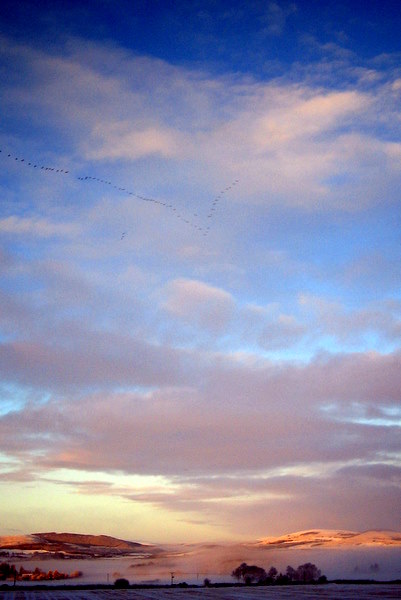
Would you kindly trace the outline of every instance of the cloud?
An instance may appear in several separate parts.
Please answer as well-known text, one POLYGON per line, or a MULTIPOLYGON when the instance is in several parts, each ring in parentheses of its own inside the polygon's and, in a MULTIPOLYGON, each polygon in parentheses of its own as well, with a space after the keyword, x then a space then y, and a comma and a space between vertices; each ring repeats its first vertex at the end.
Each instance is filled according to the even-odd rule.
POLYGON ((341 302, 331 301, 326 298, 320 298, 300 293, 299 300, 302 309, 310 313, 311 318, 314 318, 321 332, 335 337, 341 343, 356 347, 365 339, 368 345, 376 346, 378 339, 385 342, 395 343, 399 341, 401 332, 399 319, 399 315, 401 307, 399 301, 385 301, 369 303, 366 307, 352 310, 345 307, 341 302))
MULTIPOLYGON (((217 360, 203 369, 201 391, 196 388, 166 388, 173 375, 168 378, 159 373, 159 387, 164 380, 164 389, 144 394, 107 392, 77 396, 68 400, 54 400, 43 405, 30 404, 17 413, 10 413, 2 417, 3 450, 18 449, 25 454, 36 447, 47 448, 45 459, 35 458, 36 464, 52 468, 80 468, 86 470, 123 470, 130 473, 176 474, 185 473, 217 473, 259 470, 280 466, 301 465, 317 461, 332 461, 367 460, 383 452, 397 452, 397 428, 360 424, 354 421, 353 405, 390 407, 398 404, 400 356, 351 355, 316 361, 306 367, 266 365, 260 368, 217 360), (328 405, 331 411, 323 410, 328 405)), ((79 356, 75 368, 62 354, 59 358, 66 372, 70 369, 74 371, 74 380, 82 385, 80 372, 96 372, 96 381, 105 388, 113 363, 100 380, 97 370, 105 367, 104 359, 94 364, 79 356), (77 369, 78 362, 83 363, 83 368, 77 369)), ((45 362, 36 349, 35 362, 44 363, 57 382, 59 367, 47 354, 45 362)), ((186 367, 199 359, 196 354, 186 359, 186 367)), ((119 366, 120 385, 127 381, 120 376, 125 366, 122 362, 119 366)), ((149 374, 143 373, 137 382, 150 380, 149 374)))
POLYGON ((174 383, 178 366, 177 360, 179 352, 172 349, 164 348, 138 340, 121 336, 105 336, 88 332, 84 339, 81 330, 79 336, 83 342, 78 351, 75 346, 79 339, 74 338, 74 345, 68 344, 56 346, 40 341, 17 341, 0 344, 0 371, 4 379, 17 381, 21 384, 32 385, 40 387, 60 388, 81 386, 144 385, 160 384, 164 381, 174 383))
POLYGON ((75 236, 79 233, 80 229, 76 224, 60 223, 50 223, 47 219, 33 218, 24 218, 15 216, 11 216, 0 220, 0 233, 4 233, 16 235, 27 235, 37 237, 43 237, 66 236, 68 237, 75 236))
POLYGON ((91 159, 110 159, 114 160, 121 159, 135 160, 150 155, 159 155, 165 158, 171 158, 176 156, 181 153, 184 140, 176 131, 163 127, 158 127, 154 125, 148 128, 139 130, 132 129, 132 124, 128 121, 96 126, 92 134, 94 139, 100 139, 100 148, 95 151, 87 151, 87 157, 91 159))
POLYGON ((288 17, 297 11, 296 4, 292 3, 286 5, 288 6, 281 5, 276 2, 268 2, 265 9, 264 13, 260 18, 260 20, 263 25, 262 32, 264 35, 279 36, 283 34, 288 17))
MULTIPOLYGON (((399 501, 397 458, 399 451, 400 336, 395 219, 399 198, 399 75, 389 67, 385 75, 370 64, 356 71, 350 54, 294 69, 274 80, 233 73, 223 75, 134 54, 111 45, 74 38, 41 50, 2 38, 1 59, 14 77, 3 79, 6 123, 1 146, 53 160, 52 164, 68 165, 72 175, 61 182, 25 171, 0 156, 5 174, 3 213, 0 220, 1 313, 0 372, 8 393, 0 423, 0 449, 7 458, 2 474, 3 481, 63 483, 82 495, 99 494, 185 513, 185 518, 223 524, 226 530, 260 534, 261 522, 278 530, 316 526, 351 527, 392 526, 399 501), (81 182, 81 175, 105 178, 141 194, 165 200, 198 224, 211 223, 206 237, 161 205, 151 205, 94 181, 81 182), (137 476, 163 479, 139 486, 137 476), (338 67, 338 79, 325 78, 338 67)), ((269 3, 265 25, 268 35, 282 35, 290 13, 276 3, 269 3)))
POLYGON ((168 283, 164 290, 165 298, 162 307, 175 317, 182 320, 191 325, 197 325, 210 331, 218 333, 225 330, 232 316, 234 305, 233 299, 229 293, 221 289, 211 286, 200 281, 192 280, 178 279, 168 283))
MULTIPOLYGON (((136 177, 136 186, 149 186, 153 178, 161 184, 165 172, 164 186, 167 192, 173 175, 181 173, 181 188, 177 194, 189 197, 185 182, 192 181, 192 191, 203 185, 205 203, 222 182, 240 178, 248 202, 269 206, 279 203, 293 206, 359 210, 383 202, 383 188, 389 191, 387 202, 395 201, 394 190, 399 188, 399 143, 387 141, 386 132, 394 129, 394 116, 399 115, 393 86, 379 81, 367 91, 358 85, 343 90, 304 81, 291 83, 284 78, 263 82, 233 75, 214 77, 207 73, 169 65, 161 60, 134 56, 117 48, 71 39, 65 47, 48 54, 3 40, 3 59, 31 71, 28 105, 23 81, 8 83, 7 92, 14 111, 23 105, 25 114, 41 122, 46 109, 46 121, 59 131, 64 131, 78 161, 99 161, 123 159, 129 163, 118 165, 124 179, 128 164, 146 158, 150 160, 147 170, 136 177), (156 159, 168 161, 168 168, 162 171, 156 159), (380 111, 381 133, 375 126, 380 111), (185 174, 180 171, 182 159, 186 161, 185 174), (201 175, 206 168, 208 173, 207 182, 201 175)), ((232 202, 242 202, 240 194, 231 194, 232 202)), ((281 8, 272 2, 269 9, 281 8)))
MULTIPOLYGON (((47 431, 48 445, 53 451, 38 461, 36 476, 57 483, 57 471, 63 468, 64 478, 58 482, 87 495, 117 496, 135 503, 145 504, 177 514, 201 514, 207 523, 223 523, 228 531, 238 534, 259 535, 264 522, 271 532, 307 528, 323 522, 327 528, 392 528, 400 497, 398 469, 385 461, 384 455, 379 451, 376 462, 369 450, 366 464, 360 459, 341 457, 339 461, 327 462, 327 456, 321 456, 321 451, 339 432, 324 430, 321 436, 310 434, 315 450, 315 462, 303 461, 308 435, 298 417, 294 417, 304 432, 302 443, 298 443, 289 433, 281 441, 299 452, 289 466, 256 469, 242 468, 238 454, 233 453, 234 469, 219 470, 221 448, 213 441, 213 455, 208 460, 210 464, 198 473, 194 449, 185 446, 185 434, 173 433, 166 434, 165 428, 172 408, 159 397, 158 402, 159 420, 153 423, 152 443, 154 456, 158 454, 158 465, 166 472, 165 480, 138 483, 135 479, 139 455, 147 459, 149 451, 145 441, 149 434, 149 420, 145 430, 142 410, 138 431, 130 417, 134 397, 113 401, 117 411, 124 406, 125 422, 108 410, 107 422, 98 402, 78 406, 60 420, 54 406, 30 415, 39 437, 47 431), (86 481, 69 478, 67 469, 84 470, 86 481), (88 471, 97 471, 98 464, 102 464, 103 479, 93 479, 88 471), (186 458, 188 463, 179 465, 180 475, 169 473, 171 466, 186 458), (133 479, 119 477, 122 466, 126 474, 133 470, 133 479), (361 508, 356 516, 349 498, 361 508), (91 415, 90 428, 86 420, 94 408, 98 415, 91 415), (111 437, 111 429, 115 428, 115 437, 111 437), (66 443, 59 446, 63 435, 66 443), (78 410, 82 418, 78 426, 78 410)), ((235 431, 235 438, 231 440, 232 447, 240 445, 241 453, 254 452, 261 439, 258 433, 253 448, 248 447, 256 432, 255 427, 241 415, 244 430, 249 429, 248 445, 235 431)), ((186 393, 170 393, 170 401, 181 396, 189 415, 187 423, 180 421, 181 427, 186 428, 194 408, 193 393, 189 388, 186 393)), ((348 429, 341 438, 340 443, 355 446, 362 438, 357 428, 348 429)), ((265 446, 265 464, 269 463, 270 446, 265 446)), ((20 454, 22 460, 28 459, 25 468, 29 468, 29 446, 26 454, 20 454)), ((380 434, 380 427, 370 431, 371 439, 380 434)), ((212 444, 206 429, 202 435, 206 443, 212 444)), ((20 433, 25 438, 23 415, 20 433)), ((153 398, 148 413, 154 413, 153 398)), ((198 442, 197 450, 204 453, 203 447, 198 442)), ((322 426, 315 422, 315 429, 322 426)))

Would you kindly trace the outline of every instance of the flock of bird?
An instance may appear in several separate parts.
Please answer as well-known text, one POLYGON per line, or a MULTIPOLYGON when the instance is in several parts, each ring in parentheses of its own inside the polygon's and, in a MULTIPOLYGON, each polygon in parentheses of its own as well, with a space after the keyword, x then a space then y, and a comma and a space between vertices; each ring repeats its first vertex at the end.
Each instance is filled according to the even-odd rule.
MULTIPOLYGON (((174 213, 175 217, 181 220, 201 233, 205 236, 209 235, 210 227, 210 220, 206 225, 202 226, 199 223, 199 217, 198 213, 193 213, 190 218, 186 218, 177 207, 170 203, 140 195, 124 187, 115 184, 111 181, 93 176, 78 176, 77 179, 84 182, 95 182, 111 186, 111 188, 135 198, 145 202, 153 203, 164 207, 174 213)), ((42 165, 16 156, 6 151, 0 150, 0 154, 12 160, 22 163, 26 166, 43 171, 58 173, 65 175, 70 174, 69 170, 42 165)), ((226 193, 239 183, 238 178, 228 186, 220 191, 214 198, 212 202, 207 215, 207 219, 212 219, 217 208, 218 204, 226 193)), ((123 240, 126 236, 128 232, 123 232, 120 239, 123 240)))

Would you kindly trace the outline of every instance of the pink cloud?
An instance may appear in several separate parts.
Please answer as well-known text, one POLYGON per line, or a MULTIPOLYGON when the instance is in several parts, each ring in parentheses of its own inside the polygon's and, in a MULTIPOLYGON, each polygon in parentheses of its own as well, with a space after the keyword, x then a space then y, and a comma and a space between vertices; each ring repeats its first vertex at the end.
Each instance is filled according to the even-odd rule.
MULTIPOLYGON (((67 399, 54 400, 42 406, 30 405, 18 412, 3 416, 0 422, 4 441, 3 450, 11 448, 18 452, 30 452, 37 444, 46 451, 42 459, 36 459, 48 468, 64 467, 91 470, 123 470, 130 473, 170 474, 248 471, 323 461, 367 460, 386 452, 396 452, 398 448, 396 428, 354 423, 352 402, 368 408, 371 404, 387 406, 397 405, 400 386, 400 357, 396 355, 384 356, 370 356, 356 355, 322 359, 306 366, 254 368, 225 363, 203 367, 201 392, 193 388, 165 387, 156 392, 122 394, 107 392, 67 399), (329 404, 331 411, 321 410, 329 404)), ((47 365, 54 378, 60 377, 49 353, 44 358, 31 349, 36 361, 47 365)), ((77 378, 83 378, 82 371, 71 360, 64 367, 64 373, 71 369, 77 378)), ((96 367, 86 361, 83 372, 96 367)), ((124 374, 122 365, 114 376, 124 374)))
POLYGON ((164 293, 166 298, 163 303, 163 308, 176 318, 181 319, 191 325, 199 326, 211 332, 218 333, 224 331, 233 315, 234 307, 234 301, 231 295, 224 290, 207 284, 201 281, 184 279, 177 279, 168 283, 165 288, 164 293))

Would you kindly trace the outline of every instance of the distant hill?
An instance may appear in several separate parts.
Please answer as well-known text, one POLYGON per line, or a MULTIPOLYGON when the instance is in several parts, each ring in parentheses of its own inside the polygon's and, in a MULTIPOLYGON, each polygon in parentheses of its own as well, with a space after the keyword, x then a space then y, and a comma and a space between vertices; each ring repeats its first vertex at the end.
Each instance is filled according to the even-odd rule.
MULTIPOLYGON (((36 553, 36 557, 53 557, 96 558, 134 555, 141 558, 150 557, 160 559, 164 553, 163 548, 124 540, 105 535, 98 535, 48 532, 14 536, 0 536, 0 551, 19 553, 36 553)), ((342 547, 366 549, 370 547, 401 547, 401 532, 375 530, 360 532, 341 530, 329 530, 315 529, 287 534, 281 536, 267 537, 254 542, 236 544, 230 543, 214 547, 206 544, 176 545, 169 544, 164 548, 168 555, 170 553, 183 555, 190 552, 220 553, 227 556, 232 552, 245 551, 250 552, 258 550, 309 548, 325 548, 330 549, 342 547)))
POLYGON ((46 533, 34 533, 29 535, 9 536, 0 536, 0 549, 4 551, 9 550, 20 551, 58 553, 83 557, 84 556, 111 556, 144 553, 148 553, 152 547, 136 542, 132 542, 104 535, 91 535, 71 533, 63 533, 50 532, 46 533))
POLYGON ((32 535, 38 539, 51 543, 60 543, 71 544, 81 546, 98 546, 108 548, 117 548, 123 550, 128 550, 137 549, 144 546, 143 544, 128 541, 104 535, 93 535, 70 533, 58 533, 52 532, 50 533, 37 533, 32 535))
POLYGON ((359 546, 363 547, 382 546, 401 546, 401 532, 388 531, 382 530, 371 530, 363 532, 358 532, 342 530, 317 530, 301 531, 277 537, 267 537, 258 541, 257 545, 265 547, 277 548, 304 547, 323 547, 332 548, 342 546, 359 546))

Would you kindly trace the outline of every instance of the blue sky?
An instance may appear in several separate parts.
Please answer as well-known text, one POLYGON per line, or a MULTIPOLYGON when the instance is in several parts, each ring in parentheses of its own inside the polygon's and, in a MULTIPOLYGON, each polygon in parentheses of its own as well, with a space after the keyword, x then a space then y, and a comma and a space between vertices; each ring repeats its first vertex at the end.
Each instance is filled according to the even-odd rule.
POLYGON ((83 2, 73 7, 63 2, 3 2, 1 19, 0 238, 0 321, 2 534, 68 529, 150 541, 253 538, 314 527, 352 529, 399 528, 400 482, 400 251, 401 127, 400 10, 397 2, 267 2, 236 3, 83 2))

